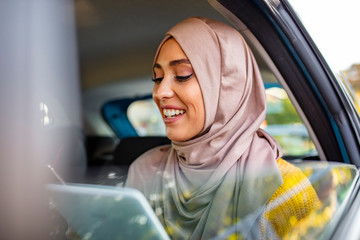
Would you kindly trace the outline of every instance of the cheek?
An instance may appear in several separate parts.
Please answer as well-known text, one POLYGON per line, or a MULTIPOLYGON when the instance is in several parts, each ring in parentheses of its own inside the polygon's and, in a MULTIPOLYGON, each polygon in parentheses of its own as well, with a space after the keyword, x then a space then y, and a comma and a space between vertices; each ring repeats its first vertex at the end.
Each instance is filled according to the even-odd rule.
POLYGON ((155 103, 157 103, 158 99, 157 101, 156 94, 158 87, 155 83, 153 89, 152 93, 152 97, 155 103))
POLYGON ((156 97, 156 92, 158 87, 156 85, 156 83, 153 88, 152 96, 153 100, 157 106, 161 114, 161 110, 159 106, 160 106, 159 103, 159 101, 156 97))
POLYGON ((192 96, 191 98, 194 105, 197 121, 199 121, 199 126, 200 124, 203 128, 205 121, 205 107, 203 99, 202 93, 198 84, 196 85, 198 86, 194 86, 195 91, 192 92, 192 96))
POLYGON ((198 111, 197 116, 198 114, 199 124, 199 126, 200 124, 202 129, 205 123, 205 108, 204 103, 202 97, 201 100, 198 105, 197 107, 198 111))
POLYGON ((152 96, 155 101, 155 97, 157 89, 157 85, 155 84, 154 84, 152 92, 152 96))
POLYGON ((199 85, 197 83, 197 88, 193 88, 197 90, 194 93, 194 102, 196 102, 197 108, 199 113, 203 114, 205 111, 204 103, 202 93, 199 85))

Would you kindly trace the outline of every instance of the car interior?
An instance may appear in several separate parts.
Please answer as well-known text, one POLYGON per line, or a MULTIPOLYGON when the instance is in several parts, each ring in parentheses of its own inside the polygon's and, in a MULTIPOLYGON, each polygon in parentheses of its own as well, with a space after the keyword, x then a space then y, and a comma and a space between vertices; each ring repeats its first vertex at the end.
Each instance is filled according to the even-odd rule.
POLYGON ((276 138, 282 146, 284 153, 284 159, 293 161, 303 159, 326 159, 323 150, 306 117, 284 78, 265 49, 252 32, 219 2, 215 1, 174 1, 170 3, 166 1, 157 1, 153 3, 141 0, 137 0, 130 3, 113 1, 108 3, 96 0, 90 1, 79 1, 75 2, 79 56, 80 62, 83 110, 86 141, 87 165, 87 176, 84 181, 91 183, 111 184, 118 183, 121 178, 121 185, 126 178, 127 170, 132 161, 147 150, 155 146, 171 143, 165 135, 160 116, 154 104, 150 105, 152 88, 151 75, 152 58, 163 35, 170 27, 186 17, 199 15, 220 20, 235 26, 244 37, 252 49, 259 66, 263 78, 268 100, 267 118, 262 127, 276 138))

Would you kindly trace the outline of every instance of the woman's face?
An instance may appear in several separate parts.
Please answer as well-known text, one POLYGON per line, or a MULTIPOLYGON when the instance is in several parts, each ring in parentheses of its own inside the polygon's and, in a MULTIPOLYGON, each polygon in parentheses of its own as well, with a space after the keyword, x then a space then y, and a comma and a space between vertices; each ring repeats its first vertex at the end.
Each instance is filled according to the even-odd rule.
POLYGON ((201 89, 191 64, 187 57, 177 42, 172 37, 165 42, 161 48, 153 68, 154 77, 153 98, 161 113, 166 127, 166 133, 169 139, 176 141, 185 141, 190 139, 199 134, 203 128, 205 121, 205 109, 201 89))

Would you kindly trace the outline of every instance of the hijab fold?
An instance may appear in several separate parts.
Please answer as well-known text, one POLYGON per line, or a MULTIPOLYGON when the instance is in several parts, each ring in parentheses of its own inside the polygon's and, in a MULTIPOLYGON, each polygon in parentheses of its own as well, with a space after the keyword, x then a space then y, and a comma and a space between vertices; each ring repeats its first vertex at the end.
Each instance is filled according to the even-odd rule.
MULTIPOLYGON (((155 57, 155 62, 163 43, 171 37, 175 39, 185 53, 191 63, 200 85, 204 100, 206 117, 203 130, 195 138, 182 142, 173 141, 170 147, 161 147, 144 154, 130 168, 127 186, 139 188, 149 199, 149 193, 158 196, 151 203, 155 209, 161 209, 159 216, 167 230, 174 239, 208 239, 217 235, 226 228, 242 221, 249 225, 254 224, 264 205, 282 182, 281 174, 275 161, 282 155, 279 145, 271 136, 259 128, 265 119, 266 100, 263 82, 255 60, 249 48, 240 34, 233 28, 223 23, 205 18, 191 17, 179 23, 169 30, 159 47, 155 57), (139 182, 139 174, 147 179, 139 182), (147 172, 149 168, 158 170, 147 172)), ((238 234, 245 239, 250 228, 239 227, 238 234)))

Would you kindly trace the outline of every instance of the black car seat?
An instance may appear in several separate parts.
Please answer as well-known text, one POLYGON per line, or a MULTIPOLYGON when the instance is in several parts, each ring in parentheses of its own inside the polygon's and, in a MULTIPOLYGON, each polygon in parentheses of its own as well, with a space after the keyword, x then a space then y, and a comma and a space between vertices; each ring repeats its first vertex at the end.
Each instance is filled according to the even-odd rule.
POLYGON ((117 165, 128 166, 138 157, 142 154, 151 149, 157 146, 170 144, 171 142, 167 137, 155 136, 149 136, 145 137, 131 137, 123 139, 119 143, 114 152, 114 163, 117 165))

